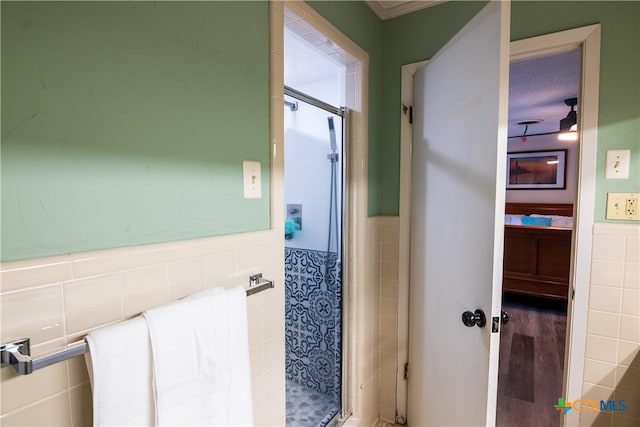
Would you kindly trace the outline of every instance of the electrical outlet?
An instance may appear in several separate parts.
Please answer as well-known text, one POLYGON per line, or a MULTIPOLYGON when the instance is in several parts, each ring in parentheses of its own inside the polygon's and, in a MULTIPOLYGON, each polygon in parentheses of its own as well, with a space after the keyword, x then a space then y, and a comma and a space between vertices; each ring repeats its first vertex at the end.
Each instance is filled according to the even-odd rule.
POLYGON ((607 205, 606 218, 608 219, 631 220, 640 221, 640 212, 638 205, 640 198, 640 194, 634 193, 607 193, 607 205))
POLYGON ((626 199, 625 210, 625 214, 628 215, 632 216, 637 215, 638 198, 628 198, 626 199))

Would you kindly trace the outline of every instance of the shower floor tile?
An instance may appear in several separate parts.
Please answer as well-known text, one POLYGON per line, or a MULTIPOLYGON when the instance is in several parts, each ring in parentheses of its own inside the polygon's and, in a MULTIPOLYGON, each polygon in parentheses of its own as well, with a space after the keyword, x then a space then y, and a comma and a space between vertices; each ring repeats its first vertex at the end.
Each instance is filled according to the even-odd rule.
POLYGON ((325 425, 339 412, 339 404, 333 401, 329 397, 290 380, 287 380, 286 389, 286 395, 287 427, 320 427, 325 425))

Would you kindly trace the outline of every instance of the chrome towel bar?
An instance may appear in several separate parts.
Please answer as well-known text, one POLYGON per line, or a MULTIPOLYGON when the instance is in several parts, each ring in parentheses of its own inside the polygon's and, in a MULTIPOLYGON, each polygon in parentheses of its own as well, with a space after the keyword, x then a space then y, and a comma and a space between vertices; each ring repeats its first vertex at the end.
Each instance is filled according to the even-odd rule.
MULTIPOLYGON (((71 358, 85 354, 88 350, 87 344, 84 340, 75 342, 68 345, 67 348, 36 358, 31 358, 31 353, 30 338, 24 338, 0 345, 0 368, 12 366, 19 375, 26 375, 30 374, 34 371, 71 358)), ((274 287, 273 281, 262 279, 262 274, 259 273, 254 275, 250 276, 250 281, 249 288, 246 289, 246 295, 249 296, 274 287)))

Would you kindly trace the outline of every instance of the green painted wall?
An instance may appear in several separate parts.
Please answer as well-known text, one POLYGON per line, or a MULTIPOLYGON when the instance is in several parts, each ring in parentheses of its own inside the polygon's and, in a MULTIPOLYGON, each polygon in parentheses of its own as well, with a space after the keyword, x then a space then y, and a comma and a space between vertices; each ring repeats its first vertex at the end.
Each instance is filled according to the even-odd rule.
POLYGON ((383 104, 381 88, 385 85, 381 71, 383 64, 383 23, 363 1, 333 1, 321 0, 319 1, 307 1, 307 3, 348 37, 368 53, 369 57, 369 122, 368 131, 369 135, 368 208, 369 215, 381 215, 380 207, 387 203, 388 195, 397 190, 398 172, 397 164, 390 168, 385 160, 388 144, 395 145, 394 141, 386 141, 380 133, 380 129, 388 120, 383 114, 383 104))
MULTIPOLYGON (((601 79, 600 87, 597 188, 595 221, 604 221, 607 192, 640 192, 640 1, 615 1, 513 1, 512 6, 511 39, 515 40, 597 23, 602 24, 601 79), (606 150, 628 148, 632 150, 631 174, 629 180, 604 180, 604 157, 606 150)), ((377 118, 370 118, 370 146, 369 150, 370 190, 369 215, 397 215, 399 186, 400 82, 401 65, 428 59, 476 13, 484 6, 485 2, 471 1, 453 1, 390 20, 382 22, 382 47, 365 45, 363 38, 381 39, 378 33, 373 37, 355 29, 359 24, 354 7, 338 1, 321 1, 317 7, 313 1, 312 6, 374 57, 370 71, 372 78, 372 100, 381 101, 376 110, 377 118)), ((376 28, 372 23, 365 28, 376 28)))
POLYGON ((610 1, 522 2, 518 1, 512 5, 511 39, 516 40, 597 23, 601 23, 601 56, 599 100, 598 151, 597 164, 595 222, 605 222, 606 194, 610 192, 640 192, 640 1, 610 1), (631 149, 632 156, 629 180, 604 180, 605 153, 610 149, 631 149))
MULTIPOLYGON (((96 249, 100 249, 264 229, 269 228, 269 113, 268 2, 2 2, 2 38, 1 257, 3 261, 96 249), (262 162, 262 200, 242 199, 241 163, 245 158, 262 162)), ((596 221, 604 221, 606 192, 640 192, 640 2, 515 1, 512 5, 512 40, 601 22, 602 39, 596 221), (631 178, 624 181, 604 180, 603 166, 606 149, 632 149, 631 178)), ((431 57, 484 3, 454 1, 382 23, 362 1, 313 1, 309 4, 370 54, 369 178, 369 215, 394 215, 398 214, 400 66, 431 57)))
POLYGON ((1 171, 2 209, 2 261, 264 229, 269 228, 269 88, 268 3, 261 2, 2 2, 2 124, 1 171), (262 198, 245 200, 242 195, 242 160, 256 160, 262 163, 262 198))

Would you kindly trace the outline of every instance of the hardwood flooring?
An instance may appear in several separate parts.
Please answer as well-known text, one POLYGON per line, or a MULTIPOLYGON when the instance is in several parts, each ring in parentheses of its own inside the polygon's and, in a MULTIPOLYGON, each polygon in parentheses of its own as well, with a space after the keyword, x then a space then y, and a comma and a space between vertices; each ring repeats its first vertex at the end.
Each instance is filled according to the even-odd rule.
POLYGON ((501 427, 555 427, 559 425, 560 414, 554 407, 562 393, 563 368, 565 347, 566 317, 566 303, 547 300, 504 295, 503 308, 510 316, 509 324, 502 326, 501 335, 496 426, 501 427))

